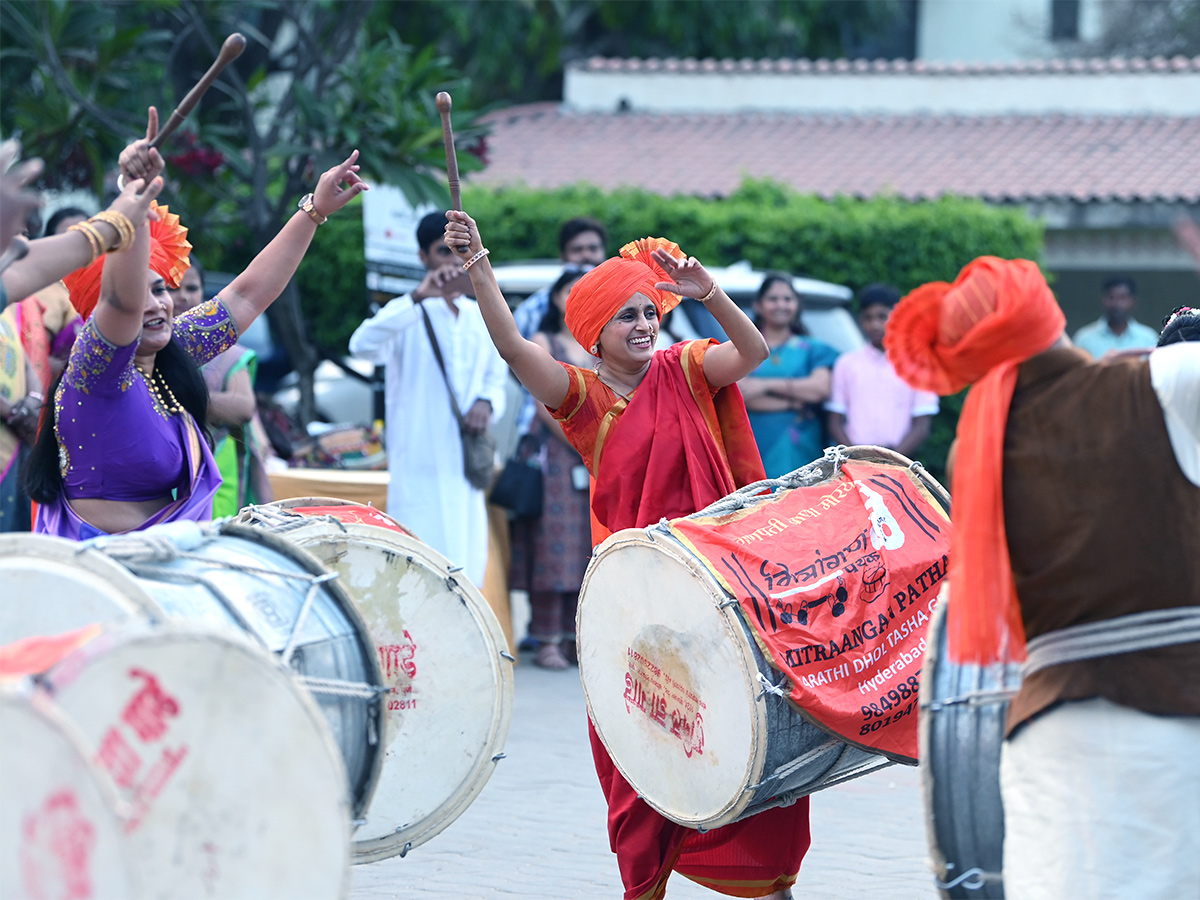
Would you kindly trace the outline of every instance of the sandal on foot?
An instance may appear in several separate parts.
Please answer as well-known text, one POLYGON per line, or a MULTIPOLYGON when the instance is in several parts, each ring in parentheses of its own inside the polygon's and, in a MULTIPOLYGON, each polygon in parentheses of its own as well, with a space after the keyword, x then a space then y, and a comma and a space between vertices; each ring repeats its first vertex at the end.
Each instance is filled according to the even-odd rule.
POLYGON ((540 667, 553 670, 564 670, 571 666, 557 644, 545 643, 538 650, 534 659, 534 664, 540 667))

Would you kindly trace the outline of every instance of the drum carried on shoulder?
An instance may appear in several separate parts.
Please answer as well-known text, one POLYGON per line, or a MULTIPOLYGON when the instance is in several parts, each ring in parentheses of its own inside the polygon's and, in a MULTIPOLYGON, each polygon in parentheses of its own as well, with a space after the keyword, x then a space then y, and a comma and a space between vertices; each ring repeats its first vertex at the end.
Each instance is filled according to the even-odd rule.
POLYGON ((842 447, 788 476, 748 486, 691 516, 614 534, 596 549, 581 590, 578 617, 581 677, 592 723, 620 772, 650 806, 674 822, 703 830, 715 828, 894 763, 917 764, 916 706, 928 624, 942 590, 949 546, 948 495, 921 466, 883 447, 842 447))

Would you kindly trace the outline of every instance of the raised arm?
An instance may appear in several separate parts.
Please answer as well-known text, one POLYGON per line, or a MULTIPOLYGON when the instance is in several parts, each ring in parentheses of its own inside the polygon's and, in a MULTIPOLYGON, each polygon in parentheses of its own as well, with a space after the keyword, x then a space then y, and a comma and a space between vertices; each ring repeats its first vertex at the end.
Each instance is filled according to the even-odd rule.
MULTIPOLYGON (((469 273, 479 307, 492 340, 501 356, 534 398, 551 409, 557 409, 566 398, 569 385, 569 375, 546 349, 522 337, 497 283, 488 259, 485 255, 470 265, 469 273)), ((445 241, 466 263, 484 249, 475 220, 463 212, 452 210, 448 211, 445 241)))
POLYGON ((279 296, 296 271, 308 248, 320 222, 341 208, 355 196, 369 187, 357 176, 358 151, 354 150, 346 160, 322 174, 313 193, 313 215, 298 209, 274 238, 220 294, 228 306, 240 334, 279 296))
POLYGON ((768 357, 770 352, 765 340, 755 325, 716 283, 712 277, 693 256, 679 261, 662 249, 656 249, 652 255, 674 281, 658 283, 657 288, 703 301, 730 339, 709 348, 705 355, 704 370, 707 382, 717 388, 732 384, 750 373, 768 357))
POLYGON ((142 331, 149 287, 150 234, 147 219, 149 205, 163 188, 163 178, 155 177, 146 187, 140 178, 128 182, 112 208, 125 213, 134 227, 134 238, 131 246, 125 249, 113 251, 104 264, 98 300, 92 316, 102 337, 118 346, 127 346, 137 341, 142 331))

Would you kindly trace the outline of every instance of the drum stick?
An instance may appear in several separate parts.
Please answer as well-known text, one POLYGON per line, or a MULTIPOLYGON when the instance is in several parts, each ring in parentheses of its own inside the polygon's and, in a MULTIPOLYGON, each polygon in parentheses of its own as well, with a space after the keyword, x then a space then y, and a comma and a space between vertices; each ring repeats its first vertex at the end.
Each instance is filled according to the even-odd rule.
POLYGON ((207 71, 173 111, 165 124, 151 142, 151 148, 160 148, 171 135, 182 123, 226 66, 240 55, 245 47, 246 41, 243 35, 235 32, 225 39, 217 58, 207 71))
MULTIPOLYGON (((457 162, 451 119, 452 100, 450 94, 444 91, 437 94, 435 100, 442 122, 449 187, 451 198, 452 208, 457 211, 462 211, 461 196, 457 162)), ((465 253, 468 247, 460 246, 458 252, 465 253)))

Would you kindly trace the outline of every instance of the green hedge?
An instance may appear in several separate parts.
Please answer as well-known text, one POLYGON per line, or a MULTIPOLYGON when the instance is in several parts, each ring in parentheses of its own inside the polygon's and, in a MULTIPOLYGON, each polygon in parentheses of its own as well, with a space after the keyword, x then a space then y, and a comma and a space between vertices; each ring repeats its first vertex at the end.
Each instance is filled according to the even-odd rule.
MULTIPOLYGON (((872 282, 888 282, 905 291, 930 280, 952 280, 965 264, 981 254, 1041 260, 1044 228, 1019 210, 990 207, 978 200, 954 197, 915 203, 887 196, 864 200, 842 197, 827 201, 768 181, 748 180, 728 198, 664 197, 639 189, 602 190, 585 184, 553 190, 469 187, 463 191, 464 208, 480 223, 481 233, 497 264, 522 259, 558 257, 557 236, 561 223, 581 214, 599 219, 609 229, 611 254, 624 242, 649 235, 668 237, 704 262, 721 266, 745 259, 758 269, 780 269, 849 286, 855 291, 872 282)), ((365 296, 361 220, 356 216, 338 216, 321 229, 301 268, 302 301, 315 339, 326 347, 342 349, 362 315, 350 314, 353 303, 333 304, 329 298, 365 296)), ((935 475, 940 477, 963 397, 946 398, 920 456, 935 475)))
MULTIPOLYGON (((625 241, 649 235, 668 237, 704 262, 725 266, 744 259, 759 269, 777 269, 846 285, 856 291, 873 282, 888 282, 905 291, 932 280, 951 281, 965 264, 981 254, 1041 261, 1044 227, 1017 209, 998 209, 975 199, 949 197, 918 204, 887 196, 864 200, 842 197, 827 201, 768 181, 748 180, 728 198, 709 200, 687 196, 663 197, 643 190, 625 189, 608 192, 584 184, 555 190, 467 188, 463 194, 464 208, 475 217, 494 261, 558 257, 557 234, 561 223, 580 214, 595 217, 609 229, 611 254, 625 241)), ((945 455, 953 438, 964 395, 945 398, 919 456, 937 478, 944 478, 945 455)))

